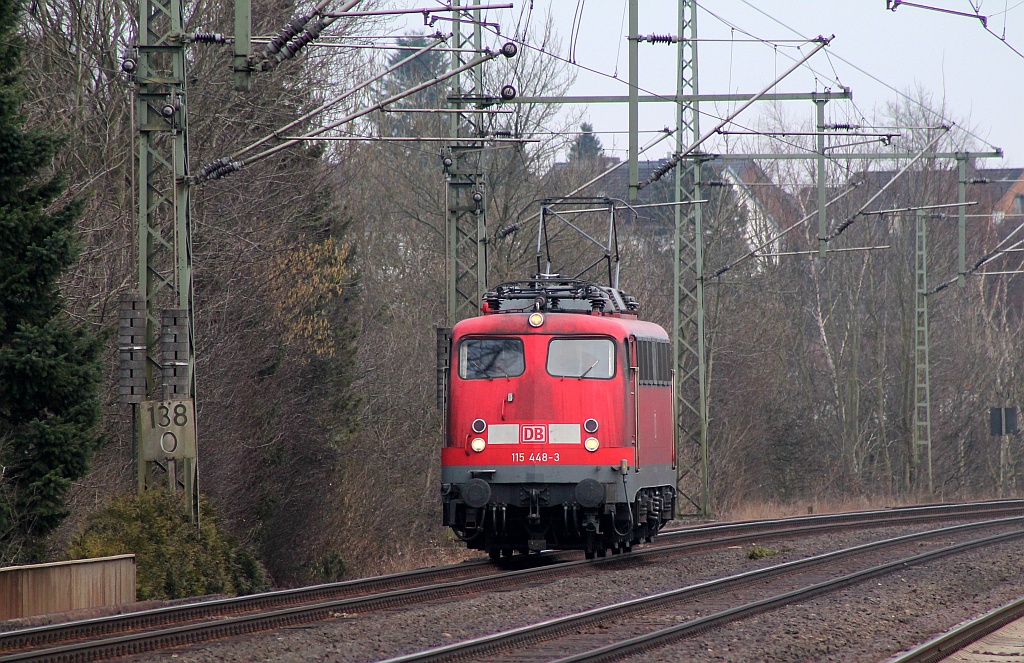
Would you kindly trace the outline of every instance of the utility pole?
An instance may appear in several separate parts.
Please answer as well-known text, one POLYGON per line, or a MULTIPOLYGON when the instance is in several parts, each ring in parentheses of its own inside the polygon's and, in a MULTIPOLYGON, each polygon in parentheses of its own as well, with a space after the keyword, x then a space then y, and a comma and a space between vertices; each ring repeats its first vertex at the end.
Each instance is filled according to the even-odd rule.
POLYGON ((135 79, 136 91, 135 115, 138 134, 137 202, 138 242, 138 289, 124 297, 120 337, 121 401, 132 404, 137 455, 139 492, 150 489, 162 481, 173 492, 182 487, 194 518, 198 518, 198 473, 194 397, 195 393, 190 202, 188 175, 187 80, 183 5, 181 0, 140 0, 138 43, 133 54, 123 61, 122 69, 135 79))
MULTIPOLYGON (((480 301, 487 288, 486 188, 483 167, 484 150, 482 114, 456 112, 451 114, 450 127, 451 142, 442 150, 442 162, 446 176, 446 236, 447 324, 450 328, 460 320, 474 315, 479 311, 480 301)), ((454 71, 483 51, 481 11, 476 9, 471 12, 454 10, 452 14, 453 45, 451 67, 454 71), (465 19, 470 19, 471 30, 466 30, 465 19)), ((484 103, 482 70, 478 67, 468 74, 452 76, 451 106, 458 111, 473 103, 484 103)), ((452 0, 452 9, 459 7, 461 0, 452 0)))
MULTIPOLYGON (((136 118, 139 144, 138 169, 138 290, 123 297, 120 335, 121 401, 132 404, 140 493, 154 486, 160 472, 173 493, 181 483, 194 516, 198 518, 198 471, 195 414, 195 366, 190 207, 190 186, 240 170, 246 164, 236 155, 209 163, 195 179, 189 174, 185 47, 191 42, 233 43, 234 88, 241 91, 250 90, 252 73, 259 67, 252 53, 251 0, 235 0, 234 39, 218 34, 185 35, 182 0, 140 0, 138 43, 122 67, 136 83, 136 118)), ((471 113, 454 113, 443 161, 447 175, 448 318, 451 323, 475 313, 486 287, 486 205, 482 163, 483 129, 471 113)), ((430 85, 452 76, 455 109, 497 101, 482 97, 483 81, 478 65, 498 55, 514 57, 516 46, 507 42, 497 54, 483 51, 481 10, 512 7, 507 5, 469 5, 460 11, 460 0, 452 1, 454 32, 453 74, 437 78, 430 85), (463 34, 462 23, 472 20, 472 36, 463 34)), ((311 13, 292 20, 263 48, 261 70, 293 57, 337 18, 345 15, 360 0, 347 0, 338 14, 322 14, 329 0, 321 0, 311 13)), ((261 159, 297 143, 293 139, 257 154, 249 160, 261 159)), ((337 121, 336 126, 370 112, 384 103, 337 121)), ((504 99, 515 97, 515 89, 508 85, 501 91, 504 99)), ((416 91, 417 87, 391 99, 392 102, 416 91)), ((452 11, 445 7, 423 11, 452 11)), ((254 150, 262 141, 245 149, 254 150)))
MULTIPOLYGON (((675 410, 677 419, 680 492, 695 508, 698 515, 707 518, 712 516, 709 463, 706 346, 704 291, 703 205, 674 206, 674 257, 673 340, 676 379, 675 410)), ((700 139, 697 22, 696 0, 680 0, 678 15, 678 97, 689 96, 693 101, 677 104, 677 154, 700 139)), ((674 175, 675 202, 702 200, 701 173, 704 161, 698 154, 685 162, 691 188, 685 189, 684 168, 676 168, 674 175)))
MULTIPOLYGON (((928 295, 927 274, 927 235, 925 210, 917 210, 915 218, 916 243, 915 258, 915 400, 913 430, 913 473, 912 480, 920 491, 923 487, 920 456, 924 453, 927 476, 927 494, 932 496, 933 492, 930 403, 928 295)), ((958 206, 963 214, 964 205, 958 206)))
POLYGON ((234 74, 234 89, 238 91, 248 91, 251 87, 252 68, 250 58, 252 54, 251 35, 251 0, 235 0, 234 33, 232 70, 234 74))

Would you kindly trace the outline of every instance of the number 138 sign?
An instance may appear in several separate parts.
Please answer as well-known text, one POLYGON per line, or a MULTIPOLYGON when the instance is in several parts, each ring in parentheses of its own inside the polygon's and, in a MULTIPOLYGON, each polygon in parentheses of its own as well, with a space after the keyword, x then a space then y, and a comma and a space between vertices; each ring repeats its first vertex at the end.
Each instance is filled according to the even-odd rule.
POLYGON ((193 400, 176 400, 172 401, 147 401, 140 404, 141 421, 138 422, 140 446, 143 460, 150 461, 169 459, 196 458, 196 435, 193 400))

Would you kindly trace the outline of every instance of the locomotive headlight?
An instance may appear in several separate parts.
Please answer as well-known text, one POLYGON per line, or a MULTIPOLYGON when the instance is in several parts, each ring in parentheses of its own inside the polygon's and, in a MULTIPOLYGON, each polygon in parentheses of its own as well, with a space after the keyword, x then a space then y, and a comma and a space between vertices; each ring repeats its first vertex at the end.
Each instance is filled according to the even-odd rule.
POLYGON ((544 317, 542 313, 538 312, 534 312, 528 317, 528 322, 530 326, 536 328, 541 326, 544 321, 544 317))
POLYGON ((472 450, 476 452, 482 452, 486 447, 486 441, 481 437, 475 437, 471 442, 471 446, 472 450))
POLYGON ((584 442, 584 446, 587 451, 591 452, 595 452, 600 446, 599 440, 595 437, 588 437, 584 442))
POLYGON ((597 432, 599 426, 597 420, 592 418, 588 418, 583 425, 584 430, 588 433, 592 434, 597 432))
POLYGON ((473 432, 479 435, 483 433, 486 429, 486 422, 482 419, 477 418, 472 423, 472 428, 473 432))

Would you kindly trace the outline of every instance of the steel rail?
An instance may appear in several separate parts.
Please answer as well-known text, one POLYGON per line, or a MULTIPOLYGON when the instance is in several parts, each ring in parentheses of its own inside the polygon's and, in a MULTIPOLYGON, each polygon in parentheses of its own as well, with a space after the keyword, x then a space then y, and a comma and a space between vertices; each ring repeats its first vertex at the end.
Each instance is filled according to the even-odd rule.
POLYGON ((877 522, 880 516, 895 516, 893 524, 901 524, 905 522, 925 522, 929 519, 938 520, 954 517, 972 517, 978 515, 986 515, 1024 513, 1024 500, 1011 499, 953 504, 942 504, 837 513, 800 516, 785 518, 706 524, 688 528, 665 530, 658 534, 659 538, 681 535, 690 532, 706 532, 718 529, 731 533, 740 531, 744 529, 761 530, 772 528, 779 524, 808 523, 844 523, 877 522))
POLYGON ((1016 531, 983 538, 898 560, 846 575, 840 578, 820 583, 704 617, 675 627, 671 627, 578 655, 559 659, 551 663, 592 663, 617 660, 625 656, 649 650, 702 632, 725 624, 842 589, 867 580, 912 566, 983 547, 1015 539, 1024 538, 1024 531, 1016 531))
MULTIPOLYGON (((494 569, 490 561, 483 560, 356 580, 157 608, 123 614, 27 628, 0 633, 0 653, 30 647, 39 647, 73 639, 145 629, 297 604, 317 602, 409 586, 414 583, 427 584, 494 569)), ((717 523, 664 531, 655 542, 668 551, 690 552, 711 546, 757 540, 753 535, 810 534, 832 528, 857 524, 862 528, 942 520, 954 517, 970 517, 986 514, 991 516, 1024 513, 1024 499, 963 504, 905 507, 881 511, 866 511, 727 523, 717 523), (709 541, 690 541, 681 548, 671 548, 674 539, 698 537, 709 541)), ((661 555, 653 548, 635 551, 633 556, 661 555)), ((558 553, 530 560, 557 561, 558 553)))
MULTIPOLYGON (((635 560, 695 552, 786 535, 804 536, 839 528, 865 528, 913 524, 960 518, 1024 513, 1024 499, 915 507, 707 525, 667 531, 659 537, 657 545, 627 555, 588 561, 561 561, 562 553, 515 559, 516 562, 544 563, 548 566, 489 573, 496 567, 485 560, 343 582, 167 607, 112 616, 22 629, 0 634, 0 661, 29 659, 4 657, 4 652, 41 654, 40 647, 54 648, 69 641, 106 636, 109 640, 121 634, 164 628, 169 630, 186 629, 185 623, 217 619, 219 625, 228 625, 227 616, 261 611, 280 616, 282 626, 296 623, 298 613, 306 609, 306 622, 330 617, 330 610, 366 611, 382 605, 390 607, 394 601, 430 600, 432 591, 444 596, 452 596, 520 582, 523 578, 532 581, 546 577, 571 574, 581 566, 590 564, 609 565, 628 564, 635 560), (443 582, 453 578, 463 578, 454 582, 443 582), (376 598, 386 603, 373 603, 376 598)), ((275 627, 272 615, 255 626, 240 627, 239 634, 275 627)), ((224 637, 220 631, 208 631, 206 638, 224 637)))
POLYGON ((960 625, 946 633, 924 643, 913 649, 888 660, 887 663, 935 663, 943 660, 992 633, 1024 616, 1024 597, 998 608, 976 619, 960 625))
POLYGON ((120 635, 85 641, 72 642, 48 648, 20 651, 0 657, 0 662, 7 663, 18 661, 93 661, 175 647, 192 645, 214 639, 236 636, 324 620, 341 614, 396 608, 418 601, 427 601, 453 598, 465 593, 468 587, 478 591, 494 590, 518 584, 519 576, 549 569, 542 568, 506 572, 480 578, 472 578, 384 592, 366 596, 326 601, 310 605, 301 605, 224 618, 211 618, 198 623, 159 627, 149 631, 125 633, 120 635))
MULTIPOLYGON (((788 575, 833 563, 838 560, 918 540, 1002 524, 1024 523, 1024 516, 1000 520, 972 523, 907 535, 865 544, 730 576, 553 619, 507 631, 433 649, 388 659, 380 663, 436 663, 484 656, 578 632, 587 627, 640 614, 707 595, 721 593, 771 578, 788 575)), ((887 563, 744 605, 583 653, 560 659, 555 663, 571 663, 612 660, 645 651, 733 621, 832 591, 836 591, 859 582, 913 565, 984 546, 1024 537, 1024 529, 978 539, 887 563)))
POLYGON ((33 627, 0 633, 0 653, 28 647, 37 647, 73 639, 173 625, 234 614, 264 610, 299 604, 309 604, 361 594, 368 594, 418 584, 436 583, 447 578, 465 577, 476 572, 493 570, 493 566, 487 559, 473 562, 417 570, 363 579, 268 592, 164 607, 110 616, 33 627))

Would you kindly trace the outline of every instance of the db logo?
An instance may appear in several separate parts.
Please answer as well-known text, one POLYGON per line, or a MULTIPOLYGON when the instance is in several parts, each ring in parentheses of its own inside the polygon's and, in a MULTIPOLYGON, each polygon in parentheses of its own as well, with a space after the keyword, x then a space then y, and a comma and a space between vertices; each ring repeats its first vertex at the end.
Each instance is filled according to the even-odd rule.
POLYGON ((546 426, 542 425, 521 425, 521 443, 542 443, 546 442, 546 426))

